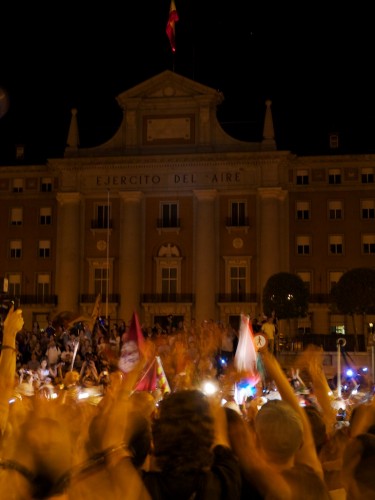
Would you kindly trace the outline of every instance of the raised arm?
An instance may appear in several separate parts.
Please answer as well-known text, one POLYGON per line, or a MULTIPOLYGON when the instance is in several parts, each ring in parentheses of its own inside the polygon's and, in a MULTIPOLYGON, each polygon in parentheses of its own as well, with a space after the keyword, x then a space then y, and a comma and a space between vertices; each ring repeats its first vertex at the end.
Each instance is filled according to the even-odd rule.
POLYGON ((288 380, 280 365, 274 356, 268 352, 264 352, 262 355, 263 362, 267 373, 271 379, 273 379, 276 384, 282 399, 288 403, 297 413, 300 417, 303 424, 304 433, 303 438, 303 445, 296 457, 296 461, 311 466, 323 479, 323 472, 322 467, 317 455, 312 431, 310 423, 306 414, 301 406, 300 406, 293 389, 288 380))
POLYGON ((21 309, 14 310, 14 306, 12 305, 4 322, 3 331, 3 342, 1 346, 0 365, 0 431, 2 436, 7 426, 9 410, 9 400, 12 394, 14 387, 16 368, 16 334, 23 328, 24 322, 21 309))
POLYGON ((303 354, 303 358, 311 379, 314 393, 322 410, 322 415, 326 426, 327 434, 330 435, 335 432, 336 416, 336 412, 332 405, 332 392, 329 386, 322 367, 322 350, 313 346, 309 346, 303 354))

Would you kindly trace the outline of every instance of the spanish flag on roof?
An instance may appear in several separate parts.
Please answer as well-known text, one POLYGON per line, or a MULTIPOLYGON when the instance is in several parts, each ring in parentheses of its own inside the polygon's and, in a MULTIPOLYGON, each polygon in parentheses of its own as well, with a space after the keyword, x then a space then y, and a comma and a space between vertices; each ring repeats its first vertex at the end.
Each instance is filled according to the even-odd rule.
POLYGON ((171 47, 173 53, 176 52, 175 33, 175 24, 179 19, 179 18, 174 0, 171 0, 170 8, 169 13, 168 19, 166 27, 166 33, 169 39, 171 47))

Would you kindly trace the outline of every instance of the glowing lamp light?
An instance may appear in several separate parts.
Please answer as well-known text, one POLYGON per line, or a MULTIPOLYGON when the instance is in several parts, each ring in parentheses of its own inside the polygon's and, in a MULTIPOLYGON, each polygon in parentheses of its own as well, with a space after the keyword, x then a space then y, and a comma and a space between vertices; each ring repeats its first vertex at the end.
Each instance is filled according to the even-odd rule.
POLYGON ((202 385, 202 392, 206 395, 211 395, 215 394, 218 390, 218 388, 217 384, 216 384, 211 381, 205 381, 202 385))
POLYGON ((353 370, 349 369, 348 369, 346 373, 346 374, 348 377, 352 377, 354 374, 353 370))
POLYGON ((331 403, 332 408, 333 408, 338 411, 342 410, 346 410, 346 405, 343 399, 341 398, 335 398, 331 403))

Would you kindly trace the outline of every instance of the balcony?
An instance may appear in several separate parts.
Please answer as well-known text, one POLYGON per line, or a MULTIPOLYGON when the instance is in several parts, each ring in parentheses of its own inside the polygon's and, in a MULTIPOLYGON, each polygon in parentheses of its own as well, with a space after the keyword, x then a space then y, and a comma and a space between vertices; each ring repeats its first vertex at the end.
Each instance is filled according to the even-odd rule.
POLYGON ((108 220, 98 219, 95 219, 91 220, 91 229, 95 229, 93 230, 100 229, 105 230, 114 228, 113 227, 113 221, 111 218, 108 222, 108 220))
POLYGON ((163 218, 158 218, 157 221, 157 229, 159 233, 164 232, 175 232, 179 233, 180 229, 180 219, 178 218, 171 219, 163 218))
POLYGON ((144 303, 163 303, 161 302, 168 303, 194 303, 195 299, 194 294, 188 294, 166 293, 160 294, 141 294, 141 302, 144 303))
MULTIPOLYGON (((310 333, 308 334, 300 334, 290 337, 283 338, 283 341, 280 345, 280 350, 287 351, 303 351, 310 345, 315 345, 321 347, 324 352, 337 352, 337 341, 340 337, 346 339, 345 352, 355 352, 355 338, 354 334, 346 334, 345 336, 331 335, 320 333, 310 333)), ((367 350, 364 334, 358 334, 359 352, 366 352, 367 350)))
MULTIPOLYGON (((96 300, 97 296, 96 294, 81 294, 80 297, 80 303, 90 303, 94 304, 96 300)), ((108 302, 111 303, 120 303, 120 294, 108 294, 108 302)), ((101 298, 101 303, 106 303, 107 301, 107 295, 103 294, 101 298)))
POLYGON ((227 217, 226 222, 226 228, 228 232, 229 233, 237 231, 241 231, 247 233, 249 228, 249 217, 227 217))
POLYGON ((217 297, 217 302, 220 303, 246 303, 253 302, 253 303, 258 301, 258 298, 256 293, 232 293, 230 294, 218 294, 217 297))
POLYGON ((20 302, 20 306, 27 305, 27 306, 34 305, 52 306, 54 307, 58 305, 58 296, 56 295, 40 295, 34 294, 36 295, 23 295, 17 296, 20 302))

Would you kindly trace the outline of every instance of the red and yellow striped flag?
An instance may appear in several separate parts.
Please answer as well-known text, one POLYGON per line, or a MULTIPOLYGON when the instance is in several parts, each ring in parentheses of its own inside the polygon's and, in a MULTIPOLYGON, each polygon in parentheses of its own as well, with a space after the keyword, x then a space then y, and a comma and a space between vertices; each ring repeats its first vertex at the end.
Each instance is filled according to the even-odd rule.
POLYGON ((171 47, 173 53, 176 52, 175 33, 175 24, 179 19, 179 18, 174 0, 171 0, 170 8, 169 12, 168 21, 166 27, 166 33, 169 39, 171 47))
POLYGON ((166 393, 170 393, 171 391, 168 381, 166 376, 159 356, 156 356, 156 368, 157 380, 158 386, 164 396, 166 393))

